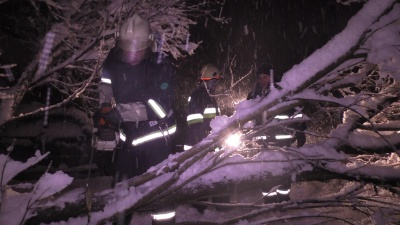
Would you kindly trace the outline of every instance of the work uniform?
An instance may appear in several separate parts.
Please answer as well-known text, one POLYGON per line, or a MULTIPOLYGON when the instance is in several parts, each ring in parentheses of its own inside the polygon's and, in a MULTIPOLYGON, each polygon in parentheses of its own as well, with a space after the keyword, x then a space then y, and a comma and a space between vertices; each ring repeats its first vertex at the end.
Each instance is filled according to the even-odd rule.
MULTIPOLYGON (((267 184, 268 188, 263 190, 264 199, 264 203, 268 203, 281 202, 290 200, 291 179, 290 175, 279 180, 278 183, 281 186, 275 190, 271 191, 269 189, 271 184, 267 184)), ((265 138, 267 142, 271 141, 275 142, 280 146, 290 146, 295 139, 297 139, 297 144, 300 146, 304 145, 306 138, 303 132, 296 132, 294 137, 287 133, 283 133, 281 128, 280 130, 279 128, 275 130, 271 130, 271 132, 266 134, 265 138)), ((263 88, 259 80, 256 84, 255 88, 247 95, 247 100, 256 99, 258 96, 263 97, 267 96, 270 92, 270 85, 263 88)), ((278 115, 276 115, 274 119, 279 120, 283 120, 291 118, 296 118, 302 115, 300 114, 295 115, 296 111, 295 109, 291 109, 278 115)), ((256 73, 257 78, 260 79, 259 75, 265 74, 269 76, 273 76, 273 70, 271 66, 267 64, 261 64, 256 73)), ((302 131, 306 129, 306 123, 296 123, 286 126, 294 129, 302 131)), ((265 123, 267 119, 266 111, 260 117, 256 119, 255 124, 257 125, 261 125, 265 123)), ((274 87, 277 89, 281 89, 281 87, 274 83, 274 87)))
POLYGON ((145 172, 152 166, 156 165, 168 157, 172 150, 172 139, 176 129, 175 118, 172 108, 173 104, 174 76, 174 71, 171 63, 166 59, 160 60, 157 54, 153 54, 136 65, 133 65, 121 62, 115 55, 115 49, 112 49, 105 61, 103 66, 102 81, 102 88, 100 100, 106 102, 110 102, 114 98, 116 104, 116 108, 120 113, 122 120, 120 137, 121 139, 121 148, 117 151, 116 170, 116 182, 139 175, 145 172))
MULTIPOLYGON (((287 126, 289 128, 296 130, 300 131, 299 132, 295 132, 295 136, 289 140, 285 141, 281 141, 282 145, 289 145, 295 140, 297 140, 297 144, 299 148, 300 147, 304 145, 306 141, 306 137, 303 131, 307 129, 306 123, 305 122, 302 122, 298 123, 294 123, 287 126)), ((254 99, 259 96, 263 97, 267 96, 270 92, 270 87, 268 86, 267 88, 263 88, 257 83, 254 89, 248 94, 247 99, 248 100, 254 99)), ((276 116, 275 119, 279 120, 283 120, 291 118, 298 118, 302 116, 302 114, 296 114, 295 115, 296 111, 295 109, 290 109, 276 116)), ((256 120, 256 124, 259 125, 265 123, 266 119, 266 115, 264 114, 257 118, 256 120)), ((274 84, 275 88, 280 89, 279 85, 274 84)))
POLYGON ((188 112, 187 121, 188 127, 188 131, 186 134, 186 138, 185 145, 189 147, 189 148, 196 144, 206 137, 211 131, 210 124, 211 120, 216 117, 214 116, 220 115, 219 111, 218 104, 215 98, 210 95, 207 89, 203 83, 201 83, 201 86, 197 89, 190 95, 189 102, 187 110, 188 112))

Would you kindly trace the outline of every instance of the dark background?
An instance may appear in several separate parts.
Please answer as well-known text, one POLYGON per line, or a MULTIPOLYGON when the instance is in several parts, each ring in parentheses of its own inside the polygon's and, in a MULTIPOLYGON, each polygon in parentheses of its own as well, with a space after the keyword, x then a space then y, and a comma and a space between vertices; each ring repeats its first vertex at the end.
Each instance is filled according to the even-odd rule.
MULTIPOLYGON (((197 25, 190 27, 190 40, 194 42, 202 41, 200 47, 196 50, 194 55, 179 59, 175 63, 178 74, 179 94, 185 99, 196 85, 200 70, 206 63, 212 63, 221 68, 225 78, 219 93, 224 92, 229 89, 232 79, 235 81, 242 77, 250 71, 254 72, 259 64, 267 62, 273 65, 275 70, 275 80, 279 81, 282 74, 301 61, 314 51, 322 46, 345 27, 348 19, 358 11, 362 4, 352 2, 350 6, 339 4, 334 0, 226 0, 222 6, 211 13, 209 17, 200 17, 196 19, 197 25), (227 19, 228 23, 222 23, 215 21, 212 17, 217 18, 222 17, 227 19)), ((27 16, 35 16, 30 3, 24 0, 12 0, 0 5, 0 63, 5 64, 18 62, 18 66, 12 69, 17 78, 34 54, 38 46, 28 46, 28 40, 36 40, 40 44, 40 38, 36 32, 40 29, 27 26, 27 16)), ((244 96, 253 85, 255 79, 253 75, 232 90, 235 94, 234 99, 244 96)), ((40 8, 41 11, 46 11, 46 8, 40 8)))
MULTIPOLYGON (((224 79, 218 92, 223 93, 230 89, 232 79, 236 81, 251 71, 251 75, 245 79, 238 85, 229 91, 232 94, 218 97, 223 113, 229 115, 233 113, 234 103, 244 99, 256 80, 254 74, 257 66, 263 63, 269 63, 273 65, 275 70, 275 81, 279 81, 283 73, 289 70, 292 66, 297 64, 323 45, 346 26, 347 22, 360 8, 362 4, 353 4, 346 6, 338 3, 334 0, 274 0, 270 1, 262 0, 230 0, 225 2, 221 12, 221 16, 229 19, 229 23, 223 24, 211 19, 198 18, 197 25, 191 27, 191 41, 203 41, 199 49, 195 50, 195 55, 181 59, 177 68, 180 96, 188 96, 195 86, 202 66, 211 62, 221 69, 224 79)), ((221 10, 216 10, 212 17, 218 17, 221 10)))
MULTIPOLYGON (((234 111, 235 104, 244 99, 253 86, 256 80, 254 74, 258 65, 262 63, 271 63, 275 69, 275 80, 279 81, 283 73, 300 62, 317 49, 321 47, 346 26, 347 22, 362 6, 358 3, 347 6, 336 3, 336 0, 226 0, 222 7, 217 9, 206 18, 200 17, 196 19, 197 25, 190 27, 190 41, 195 42, 202 42, 194 55, 179 59, 175 61, 177 76, 177 106, 181 124, 186 120, 185 108, 188 97, 198 84, 199 72, 204 65, 212 63, 219 67, 224 77, 217 91, 218 95, 217 99, 223 115, 231 115, 234 111), (246 75, 251 74, 233 88, 230 85, 246 75), (211 18, 225 17, 228 23, 220 23, 211 18)), ((13 73, 18 77, 35 54, 35 49, 40 49, 41 38, 37 32, 47 27, 29 27, 27 22, 28 16, 36 16, 28 0, 12 0, 0 5, 0 64, 18 63, 17 67, 13 68, 13 73), (36 46, 29 45, 36 42, 36 46)), ((57 155, 76 154, 69 148, 64 150, 59 146, 65 146, 65 143, 70 144, 90 145, 89 139, 80 142, 76 142, 76 137, 64 137, 64 140, 51 143, 45 143, 48 149, 57 149, 57 155), (55 143, 62 143, 57 146, 51 145, 55 143)), ((28 91, 25 102, 40 101, 44 102, 46 95, 46 87, 28 91)), ((49 122, 55 124, 74 123, 79 127, 84 127, 81 123, 73 122, 74 118, 67 118, 64 114, 59 117, 50 118, 49 122)), ((35 149, 45 149, 40 137, 23 137, 32 143, 36 143, 35 149)), ((6 86, 9 81, 0 77, 0 86, 6 86)), ((3 141, 5 137, 12 139, 6 130, 0 136, 3 141)), ((60 101, 53 92, 51 100, 60 101)), ((31 119, 42 120, 43 114, 31 119)), ((22 130, 26 121, 20 121, 22 130)), ((39 10, 46 11, 45 7, 39 10)), ((8 142, 3 146, 9 146, 8 142)), ((78 161, 74 158, 70 161, 78 161)))

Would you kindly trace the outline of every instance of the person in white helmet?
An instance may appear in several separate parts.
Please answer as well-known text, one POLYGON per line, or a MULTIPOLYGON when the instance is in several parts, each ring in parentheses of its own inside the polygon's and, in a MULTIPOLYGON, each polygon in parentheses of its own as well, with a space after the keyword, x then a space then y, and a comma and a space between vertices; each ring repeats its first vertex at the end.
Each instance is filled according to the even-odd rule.
MULTIPOLYGON (((157 52, 157 46, 149 22, 139 15, 135 14, 123 21, 118 32, 115 47, 111 49, 103 64, 99 96, 101 106, 94 119, 94 124, 100 132, 106 124, 109 128, 119 128, 119 143, 116 149, 115 162, 115 171, 112 186, 117 183, 145 173, 149 168, 158 164, 167 158, 174 147, 174 134, 176 130, 176 120, 173 108, 175 79, 175 72, 171 62, 168 58, 157 52), (115 115, 113 119, 108 118, 115 115)), ((130 224, 131 213, 118 220, 116 224, 130 224)), ((160 209, 171 208, 170 206, 160 206, 160 209)), ((174 217, 162 221, 174 221, 174 217)))
POLYGON ((184 150, 190 149, 194 145, 206 137, 210 132, 210 123, 212 119, 219 114, 219 109, 218 104, 214 96, 215 94, 215 90, 221 77, 220 71, 215 65, 211 64, 207 64, 201 69, 200 73, 199 84, 196 90, 191 93, 189 100, 187 111, 187 124, 188 126, 186 134, 184 150))
MULTIPOLYGON (((119 137, 120 141, 116 154, 114 183, 122 181, 143 174, 152 166, 156 165, 166 159, 172 151, 173 139, 176 129, 175 116, 173 110, 173 100, 175 81, 175 72, 171 62, 168 58, 156 53, 156 45, 149 22, 136 13, 123 22, 118 32, 115 47, 111 49, 104 62, 101 77, 100 97, 101 110, 105 107, 111 108, 120 115, 120 124, 116 124, 120 129, 119 137)), ((98 121, 94 121, 95 126, 102 128, 98 121)))

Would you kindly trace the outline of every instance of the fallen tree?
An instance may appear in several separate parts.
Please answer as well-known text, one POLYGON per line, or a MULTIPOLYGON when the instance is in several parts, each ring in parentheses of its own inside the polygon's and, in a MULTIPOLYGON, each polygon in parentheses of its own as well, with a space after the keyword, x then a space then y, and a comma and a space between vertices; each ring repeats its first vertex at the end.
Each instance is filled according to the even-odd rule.
MULTIPOLYGON (((219 117, 212 121, 212 134, 188 151, 174 155, 148 173, 119 184, 109 192, 97 194, 90 198, 91 205, 90 210, 82 211, 88 199, 82 194, 80 198, 62 208, 55 206, 37 207, 36 214, 26 223, 49 222, 73 217, 77 221, 85 221, 87 214, 91 214, 91 223, 103 224, 117 219, 119 214, 137 212, 164 202, 180 204, 194 201, 205 193, 220 194, 231 187, 258 188, 267 184, 272 190, 282 176, 298 177, 302 181, 320 180, 337 178, 352 181, 343 186, 342 192, 321 198, 269 205, 253 203, 224 204, 219 207, 247 209, 235 218, 214 222, 220 224, 233 224, 241 220, 256 221, 261 223, 300 218, 299 210, 310 209, 310 214, 303 217, 327 218, 353 224, 355 222, 327 212, 312 214, 312 209, 322 207, 331 208, 354 208, 372 221, 376 212, 391 212, 393 221, 398 221, 400 206, 398 202, 398 152, 399 134, 393 131, 388 135, 384 132, 379 132, 374 127, 393 120, 386 116, 382 120, 382 115, 387 107, 396 107, 398 99, 398 74, 394 62, 389 60, 376 62, 370 58, 373 53, 373 37, 398 22, 399 4, 395 1, 369 1, 360 12, 351 19, 345 29, 324 46, 285 74, 281 82, 282 90, 275 90, 266 98, 241 102, 236 108, 236 113, 230 117, 219 117), (241 131, 241 127, 248 121, 255 119, 261 113, 266 111, 270 119, 288 108, 308 99, 331 104, 333 109, 343 111, 343 119, 330 134, 317 143, 300 148, 254 148, 254 154, 250 159, 242 156, 239 148, 231 148, 223 144, 228 135, 241 131), (348 148, 359 148, 353 144, 356 135, 360 135, 364 141, 371 137, 371 133, 379 137, 381 146, 387 149, 389 153, 352 155, 345 153, 348 148), (265 219, 269 213, 278 214, 285 210, 285 217, 265 219), (332 90, 340 91, 341 97, 332 97, 332 90), (213 152, 216 146, 224 146, 223 151, 213 152), (127 207, 119 210, 117 205, 126 203, 127 207), (336 53, 327 58, 325 54, 330 51, 336 53), (368 132, 360 130, 364 127, 370 127, 368 132), (349 44, 343 45, 343 37, 349 44), (338 46, 345 47, 335 51, 338 46), (318 59, 318 65, 312 64, 318 59), (231 171, 239 171, 233 175, 231 171)), ((275 121, 271 121, 247 134, 242 134, 242 139, 247 140, 256 133, 277 125, 275 121)), ((387 57, 400 57, 398 53, 387 57)), ((211 220, 206 224, 214 224, 211 220)), ((290 122, 299 122, 294 119, 290 122)))

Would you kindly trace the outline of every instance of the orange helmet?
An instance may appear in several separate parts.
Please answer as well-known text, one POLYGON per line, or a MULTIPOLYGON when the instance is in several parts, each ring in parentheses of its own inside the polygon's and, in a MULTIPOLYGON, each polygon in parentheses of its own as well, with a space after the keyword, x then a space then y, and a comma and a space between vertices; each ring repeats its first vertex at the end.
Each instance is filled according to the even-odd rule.
POLYGON ((206 81, 214 79, 218 79, 217 80, 221 78, 220 72, 218 68, 212 64, 208 64, 202 67, 200 74, 201 74, 200 80, 206 81))

